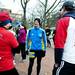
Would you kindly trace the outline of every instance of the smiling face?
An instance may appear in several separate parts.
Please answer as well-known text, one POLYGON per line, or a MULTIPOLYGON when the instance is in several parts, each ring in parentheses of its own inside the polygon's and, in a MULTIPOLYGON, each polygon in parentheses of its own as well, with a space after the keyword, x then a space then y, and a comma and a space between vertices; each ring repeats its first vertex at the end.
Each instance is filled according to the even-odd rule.
POLYGON ((34 26, 37 27, 39 27, 39 23, 36 19, 34 22, 34 26))

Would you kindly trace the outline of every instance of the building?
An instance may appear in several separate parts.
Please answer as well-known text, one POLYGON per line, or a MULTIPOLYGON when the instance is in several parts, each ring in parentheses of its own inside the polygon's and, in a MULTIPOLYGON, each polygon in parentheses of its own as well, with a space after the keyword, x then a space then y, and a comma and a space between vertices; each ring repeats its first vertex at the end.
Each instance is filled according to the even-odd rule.
POLYGON ((8 14, 12 15, 10 16, 18 20, 21 20, 23 15, 21 14, 15 13, 11 13, 13 12, 9 9, 4 8, 0 8, 0 11, 6 11, 10 13, 8 14))

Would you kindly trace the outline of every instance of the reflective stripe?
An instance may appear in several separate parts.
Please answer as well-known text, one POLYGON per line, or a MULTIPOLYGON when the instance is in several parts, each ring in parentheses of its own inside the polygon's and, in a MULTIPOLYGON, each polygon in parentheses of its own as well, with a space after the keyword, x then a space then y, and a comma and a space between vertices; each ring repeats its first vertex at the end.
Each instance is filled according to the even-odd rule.
POLYGON ((56 75, 60 75, 59 74, 64 65, 64 61, 62 61, 60 67, 59 66, 56 72, 56 75))
POLYGON ((29 58, 35 58, 35 52, 29 52, 29 58))

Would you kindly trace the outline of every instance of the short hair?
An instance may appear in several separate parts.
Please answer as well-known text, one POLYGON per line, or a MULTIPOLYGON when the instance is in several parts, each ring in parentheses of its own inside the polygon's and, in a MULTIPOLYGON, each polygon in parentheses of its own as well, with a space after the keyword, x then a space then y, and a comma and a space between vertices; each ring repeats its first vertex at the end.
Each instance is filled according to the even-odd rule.
POLYGON ((64 8, 68 11, 70 11, 75 10, 75 6, 73 1, 66 1, 65 3, 64 1, 62 8, 60 9, 64 8))

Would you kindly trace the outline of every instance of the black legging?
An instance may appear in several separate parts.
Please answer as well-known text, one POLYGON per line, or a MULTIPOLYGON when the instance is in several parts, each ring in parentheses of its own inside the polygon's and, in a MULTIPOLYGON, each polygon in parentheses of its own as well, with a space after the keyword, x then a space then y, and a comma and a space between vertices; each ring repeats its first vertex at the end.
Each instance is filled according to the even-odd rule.
POLYGON ((51 47, 51 43, 47 35, 47 42, 51 47))
POLYGON ((7 71, 0 72, 0 75, 19 75, 19 74, 15 68, 12 69, 7 71))
MULTIPOLYGON (((30 58, 29 61, 29 66, 28 71, 28 75, 31 75, 34 62, 34 59, 36 58, 30 58)), ((37 75, 39 75, 41 67, 41 63, 42 57, 37 57, 37 75)))
POLYGON ((25 47, 25 43, 20 43, 19 46, 19 48, 21 52, 22 60, 25 59, 26 59, 26 54, 25 47))

